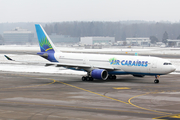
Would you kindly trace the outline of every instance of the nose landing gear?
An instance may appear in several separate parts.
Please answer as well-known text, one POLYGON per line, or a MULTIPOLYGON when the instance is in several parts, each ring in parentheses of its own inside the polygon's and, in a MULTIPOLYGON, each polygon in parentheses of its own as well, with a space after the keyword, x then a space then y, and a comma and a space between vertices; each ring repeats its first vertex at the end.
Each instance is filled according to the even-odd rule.
POLYGON ((154 83, 159 83, 159 80, 157 80, 161 77, 158 75, 156 75, 155 78, 154 83))

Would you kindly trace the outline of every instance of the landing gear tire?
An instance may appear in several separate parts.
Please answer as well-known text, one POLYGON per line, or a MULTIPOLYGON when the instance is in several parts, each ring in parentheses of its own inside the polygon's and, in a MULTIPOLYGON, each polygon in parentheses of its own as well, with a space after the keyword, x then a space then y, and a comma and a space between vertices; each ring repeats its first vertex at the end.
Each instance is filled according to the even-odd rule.
POLYGON ((92 81, 95 80, 91 77, 89 77, 89 81, 92 81))
POLYGON ((116 76, 114 75, 110 75, 109 74, 108 79, 113 80, 117 79, 116 78, 116 76))
POLYGON ((159 80, 157 79, 153 81, 155 82, 153 83, 159 83, 159 80))
POLYGON ((112 75, 113 80, 117 79, 116 78, 115 74, 113 77, 112 75))
POLYGON ((90 81, 90 78, 88 77, 86 77, 87 81, 90 81))
POLYGON ((160 77, 160 75, 155 75, 155 78, 154 83, 157 83, 155 84, 159 83, 158 77, 159 79, 160 77))
POLYGON ((86 81, 88 79, 86 77, 82 77, 82 81, 86 81))
POLYGON ((92 81, 95 80, 91 77, 87 77, 89 76, 85 77, 82 77, 82 81, 92 81))

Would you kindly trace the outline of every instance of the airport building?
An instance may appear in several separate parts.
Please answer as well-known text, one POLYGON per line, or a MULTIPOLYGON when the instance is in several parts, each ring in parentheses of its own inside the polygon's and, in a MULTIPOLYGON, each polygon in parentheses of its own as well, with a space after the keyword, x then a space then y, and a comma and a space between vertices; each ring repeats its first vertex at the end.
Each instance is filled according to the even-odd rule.
POLYGON ((81 37, 80 39, 80 43, 86 45, 107 45, 115 42, 115 37, 81 37))
POLYGON ((180 40, 179 39, 171 40, 172 39, 167 39, 167 45, 170 47, 180 47, 180 40))
POLYGON ((152 41, 148 38, 126 38, 127 45, 136 46, 150 46, 150 41, 152 41))
POLYGON ((18 27, 16 28, 11 31, 4 31, 3 33, 4 43, 7 44, 30 44, 34 41, 32 41, 34 37, 34 33, 31 31, 25 30, 27 29, 22 29, 18 27))

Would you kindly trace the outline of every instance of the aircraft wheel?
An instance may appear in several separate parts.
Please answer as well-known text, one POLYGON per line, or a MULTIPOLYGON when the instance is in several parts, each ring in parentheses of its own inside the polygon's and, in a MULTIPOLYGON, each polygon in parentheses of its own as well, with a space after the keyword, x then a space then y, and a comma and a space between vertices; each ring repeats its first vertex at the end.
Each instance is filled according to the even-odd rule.
POLYGON ((86 80, 89 81, 90 81, 90 77, 86 77, 86 80))
POLYGON ((112 80, 110 79, 113 79, 113 77, 114 76, 110 75, 109 74, 108 79, 112 80))
POLYGON ((113 80, 117 79, 116 78, 116 76, 114 75, 110 75, 109 74, 108 79, 113 80))
POLYGON ((91 77, 89 77, 89 80, 91 81, 95 80, 91 77))
POLYGON ((153 83, 159 83, 159 80, 157 79, 153 81, 155 82, 153 83))
POLYGON ((111 77, 113 78, 111 79, 114 79, 115 81, 116 77, 115 75, 111 77))
POLYGON ((82 79, 82 81, 86 81, 87 79, 87 78, 83 76, 82 79))

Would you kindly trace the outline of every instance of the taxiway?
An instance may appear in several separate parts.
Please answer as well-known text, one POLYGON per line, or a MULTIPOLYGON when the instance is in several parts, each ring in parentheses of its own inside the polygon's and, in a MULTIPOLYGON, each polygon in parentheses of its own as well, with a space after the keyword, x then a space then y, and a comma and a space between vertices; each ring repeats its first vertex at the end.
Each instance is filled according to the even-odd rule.
POLYGON ((115 119, 128 120, 146 120, 154 118, 161 119, 167 118, 169 119, 180 119, 180 78, 180 74, 173 74, 162 76, 159 84, 154 84, 154 77, 146 76, 142 78, 137 78, 130 75, 124 76, 118 76, 116 80, 111 80, 103 81, 99 80, 91 81, 81 81, 81 77, 76 75, 42 74, 44 73, 29 73, 7 72, 0 72, 0 119, 27 120, 35 119, 42 120, 57 120, 61 119, 65 120, 68 119, 103 120, 115 119))

